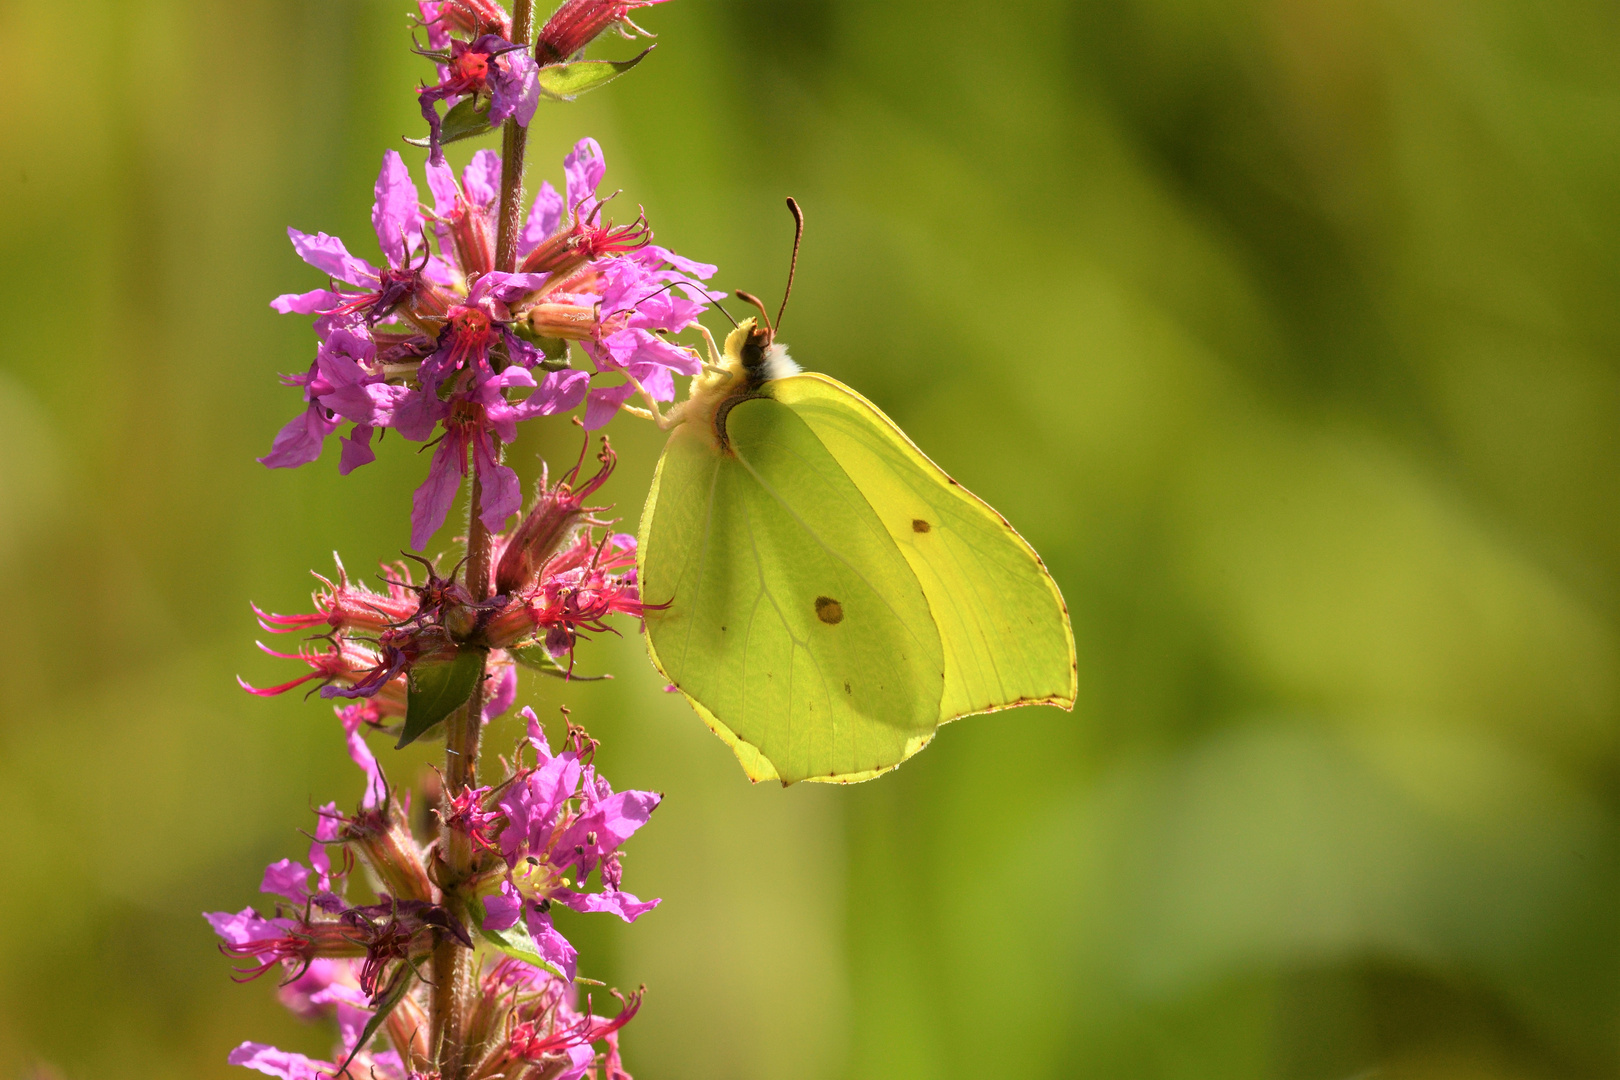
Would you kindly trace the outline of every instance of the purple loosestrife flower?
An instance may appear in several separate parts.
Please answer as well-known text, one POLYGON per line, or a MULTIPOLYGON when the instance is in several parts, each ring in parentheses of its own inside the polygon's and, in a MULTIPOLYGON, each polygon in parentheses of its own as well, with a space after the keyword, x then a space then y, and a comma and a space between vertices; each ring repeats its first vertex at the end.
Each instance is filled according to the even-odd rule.
MULTIPOLYGON (((281 616, 254 608, 262 626, 273 633, 323 630, 324 651, 276 653, 261 645, 269 655, 304 661, 312 670, 281 685, 259 690, 240 680, 244 688, 257 695, 277 695, 318 678, 322 697, 359 699, 359 704, 338 708, 356 762, 366 771, 374 791, 386 790, 360 732, 406 715, 409 673, 419 664, 443 664, 469 647, 489 650, 485 666, 489 681, 482 718, 486 724, 514 704, 517 685, 512 651, 540 645, 554 662, 569 654, 568 675, 576 642, 585 633, 615 632, 606 620, 615 613, 640 618, 644 610, 636 577, 634 536, 610 531, 614 522, 597 516, 607 508, 586 505, 612 475, 617 459, 606 437, 602 438, 596 474, 581 483, 578 478, 584 457, 555 485, 543 481, 533 507, 511 535, 493 537, 496 596, 476 604, 459 581, 441 577, 429 566, 427 581, 418 586, 404 562, 384 567, 387 594, 351 584, 340 561, 337 583, 316 575, 325 588, 313 594, 314 613, 281 616)), ((492 398, 491 411, 516 409, 492 398)), ((478 430, 467 424, 470 442, 478 430)))
POLYGON ((613 632, 605 620, 615 613, 640 618, 644 612, 636 577, 636 537, 621 533, 611 534, 596 544, 583 532, 570 545, 547 564, 545 573, 534 583, 515 591, 502 611, 490 620, 486 633, 490 640, 504 643, 537 637, 553 661, 572 654, 582 631, 613 632))
POLYGON ((595 475, 581 484, 578 479, 589 444, 587 440, 577 464, 554 485, 549 482, 549 473, 544 467, 537 497, 529 513, 511 534, 494 538, 496 566, 495 587, 502 594, 515 594, 536 582, 564 548, 576 540, 581 530, 591 526, 607 526, 613 523, 594 517, 609 508, 587 506, 586 501, 602 487, 611 475, 617 459, 608 439, 603 435, 597 459, 601 466, 595 475))
POLYGON ((400 154, 387 150, 375 187, 372 223, 387 265, 382 270, 350 254, 341 239, 322 233, 311 235, 289 227, 289 236, 299 257, 349 289, 328 288, 277 297, 270 306, 281 313, 318 314, 317 328, 321 331, 339 325, 373 326, 423 312, 442 310, 449 300, 438 288, 447 282, 447 267, 426 249, 418 191, 400 154))
POLYGON ((436 903, 420 847, 408 831, 383 782, 380 770, 362 739, 350 731, 350 753, 369 781, 358 814, 346 819, 332 803, 321 809, 309 857, 316 877, 316 891, 309 889, 311 870, 288 858, 267 866, 261 886, 263 893, 279 898, 274 918, 265 918, 249 908, 237 913, 213 912, 204 916, 224 941, 220 948, 228 955, 250 961, 251 966, 237 970, 240 979, 254 979, 280 964, 293 973, 289 983, 303 981, 317 959, 358 959, 358 968, 324 968, 334 979, 348 972, 365 998, 375 999, 385 985, 391 965, 424 959, 441 938, 449 936, 472 948, 467 932, 451 914, 436 903), (345 898, 343 885, 352 862, 351 845, 387 890, 376 904, 351 906, 345 898), (330 849, 336 845, 342 853, 341 869, 334 873, 330 849))
MULTIPOLYGON (((403 561, 383 568, 388 591, 385 595, 351 583, 340 561, 337 585, 316 574, 325 587, 312 596, 316 612, 285 616, 254 609, 262 627, 273 633, 326 630, 317 637, 327 643, 325 651, 275 652, 260 644, 269 655, 306 662, 312 671, 280 685, 259 690, 238 679, 243 688, 259 696, 277 695, 313 680, 320 680, 322 697, 360 699, 359 704, 337 707, 356 762, 367 772, 373 791, 383 791, 380 775, 360 732, 406 716, 408 675, 415 664, 448 662, 500 601, 474 604, 461 584, 430 571, 426 583, 414 585, 410 568, 403 561)), ((481 717, 486 724, 512 707, 517 692, 515 666, 510 656, 496 647, 485 665, 491 681, 481 717)))
POLYGON ((606 282, 599 301, 599 335, 583 344, 598 373, 624 373, 625 382, 589 391, 584 424, 588 431, 604 426, 633 394, 644 393, 662 403, 675 397, 674 374, 697 375, 703 368, 695 351, 668 342, 664 336, 694 326, 705 305, 675 293, 668 286, 691 277, 712 277, 716 267, 681 260, 686 270, 661 268, 671 258, 660 249, 646 249, 623 261, 614 277, 606 282))
POLYGON ((334 631, 361 630, 370 633, 380 633, 411 618, 420 608, 420 596, 410 584, 410 569, 403 563, 381 565, 388 593, 377 593, 361 584, 351 583, 344 565, 337 559, 338 580, 336 584, 319 574, 312 574, 324 587, 311 595, 315 613, 290 616, 269 613, 253 608, 262 628, 272 633, 285 633, 327 627, 334 631))
POLYGON ((284 383, 303 387, 307 409, 279 432, 269 454, 258 460, 270 467, 295 467, 317 459, 324 439, 347 418, 356 425, 345 442, 341 471, 346 473, 374 458, 368 446, 373 430, 392 424, 392 412, 404 396, 402 388, 389 385, 369 329, 380 322, 393 323, 402 311, 411 314, 447 310, 452 298, 441 286, 448 278, 448 268, 427 253, 417 190, 399 153, 388 150, 376 186, 372 221, 388 266, 382 270, 349 254, 342 241, 322 233, 311 236, 289 228, 295 250, 309 263, 334 278, 334 288, 280 296, 271 305, 279 312, 320 315, 315 325, 322 340, 314 363, 305 375, 285 377, 284 383), (336 288, 338 281, 351 287, 349 291, 336 288))
MULTIPOLYGON (((501 161, 492 151, 479 151, 459 177, 446 166, 429 164, 426 171, 435 206, 425 219, 416 203, 418 192, 398 154, 388 154, 377 185, 373 219, 389 268, 381 271, 351 256, 336 238, 294 233, 295 245, 307 260, 357 291, 322 290, 276 300, 278 310, 316 314, 320 348, 309 372, 285 380, 302 389, 306 410, 280 432, 265 464, 292 467, 318 458, 324 440, 346 422, 354 425, 342 441, 340 472, 373 461, 372 436, 390 426, 411 441, 437 440, 427 476, 413 497, 412 545, 421 550, 447 518, 464 478, 474 473, 482 487, 481 521, 496 533, 522 504, 516 472, 500 461, 500 444, 514 440, 518 422, 567 412, 586 402, 586 427, 603 426, 633 393, 673 401, 673 373, 693 375, 702 369, 697 353, 665 339, 695 324, 709 297, 698 283, 716 271, 654 245, 644 218, 621 228, 606 219, 597 193, 606 172, 600 146, 585 138, 567 155, 565 195, 543 183, 518 242, 519 272, 493 270, 501 161), (551 358, 566 355, 569 341, 578 342, 599 373, 623 374, 622 383, 590 390, 591 375, 551 358)), ((342 678, 368 694, 373 684, 342 678)))
POLYGON ((582 912, 612 912, 630 923, 659 904, 658 900, 644 902, 622 890, 618 847, 646 822, 663 797, 657 793, 638 791, 615 793, 588 761, 595 749, 577 729, 569 728, 569 749, 553 756, 541 727, 532 710, 525 708, 521 714, 528 722, 529 740, 537 755, 537 765, 510 784, 497 803, 508 820, 498 839, 509 872, 498 894, 486 897, 484 929, 507 930, 522 918, 541 955, 572 981, 578 953, 555 928, 549 913, 554 902, 582 912), (575 890, 600 865, 603 891, 591 893, 575 890))
POLYGON ((271 452, 259 461, 270 467, 293 467, 314 461, 319 456, 324 439, 346 419, 356 424, 343 443, 340 472, 345 474, 375 458, 368 444, 376 427, 391 425, 393 410, 407 393, 403 388, 386 384, 375 363, 376 345, 366 336, 341 327, 332 329, 318 347, 316 361, 305 375, 283 377, 286 384, 302 386, 307 407, 305 413, 288 424, 276 437, 271 452))
MULTIPOLYGON (((540 383, 525 369, 510 366, 496 375, 477 372, 444 402, 426 392, 428 375, 424 377, 423 406, 410 426, 400 429, 409 439, 431 434, 433 422, 442 421, 443 430, 426 479, 413 496, 412 545, 420 550, 444 522, 470 462, 482 486, 481 520, 491 532, 499 532, 521 507, 522 491, 516 472, 500 462, 494 438, 509 442, 516 438, 516 422, 543 415, 552 415, 573 408, 584 395, 589 376, 582 372, 549 372, 540 383), (506 398, 508 389, 530 389, 530 396, 514 404, 506 398)), ((501 275, 491 273, 480 279, 479 284, 501 275)), ((466 330, 468 337, 480 331, 466 330)))
MULTIPOLYGON (((359 1043, 365 1027, 392 988, 448 937, 471 949, 469 934, 443 906, 425 875, 424 853, 403 825, 370 751, 351 734, 350 750, 369 784, 356 817, 344 817, 333 803, 320 808, 307 867, 287 858, 267 866, 262 890, 278 900, 273 918, 251 910, 205 916, 224 940, 222 952, 253 962, 238 978, 251 979, 279 966, 289 975, 277 991, 285 1006, 304 1019, 335 1017, 341 1038, 333 1061, 353 1060, 343 1074, 332 1064, 256 1042, 241 1043, 228 1060, 275 1077, 421 1080, 430 1074, 412 1072, 430 1059, 424 1003, 411 995, 394 996, 383 1026, 394 1049, 386 1052, 359 1043), (351 905, 343 893, 356 851, 387 890, 375 904, 351 905), (397 861, 415 865, 424 897, 399 900, 397 861), (394 834, 386 845, 376 842, 379 829, 394 834)), ((444 810, 447 827, 469 833, 487 858, 482 877, 505 872, 501 894, 486 899, 488 928, 505 930, 522 917, 544 956, 567 976, 562 978, 509 958, 488 969, 473 967, 489 1031, 484 1060, 490 1067, 537 1066, 547 1078, 624 1077, 616 1034, 638 1010, 642 993, 630 994, 611 1020, 576 1006, 573 948, 552 928, 548 912, 554 901, 581 911, 612 911, 630 922, 658 904, 622 892, 618 849, 648 818, 661 796, 641 791, 615 793, 592 765, 596 744, 575 727, 568 730, 568 750, 553 755, 533 712, 524 710, 536 762, 500 787, 466 790, 444 810), (599 870, 603 891, 584 892, 584 880, 599 870)))
POLYGON ((583 1011, 579 1010, 575 986, 529 964, 508 957, 481 975, 481 1009, 494 1014, 509 1002, 506 1023, 484 1059, 483 1067, 496 1071, 488 1075, 544 1077, 548 1080, 579 1080, 587 1074, 607 1080, 630 1080, 619 1059, 618 1032, 635 1017, 644 994, 640 991, 626 996, 613 992, 621 1001, 620 1013, 611 1019, 595 1015, 588 997, 583 1011), (599 1055, 592 1044, 605 1044, 605 1052, 599 1055))
POLYGON ((430 159, 435 166, 445 163, 441 143, 442 121, 437 109, 438 102, 455 102, 467 97, 488 97, 487 120, 492 127, 514 118, 521 126, 528 126, 538 105, 540 94, 537 64, 524 45, 516 45, 497 34, 484 34, 470 42, 451 40, 439 68, 439 82, 431 87, 422 87, 418 92, 421 111, 429 126, 430 159))
POLYGON ((571 675, 573 647, 584 632, 617 632, 605 621, 614 613, 640 618, 644 610, 636 578, 634 536, 606 531, 615 523, 595 516, 607 508, 585 506, 586 500, 602 487, 614 470, 617 458, 605 436, 598 457, 601 468, 588 481, 577 483, 583 458, 554 486, 543 481, 533 507, 512 535, 493 537, 498 595, 482 614, 475 632, 478 642, 495 650, 510 650, 539 644, 554 662, 567 653, 571 660, 564 673, 571 675), (592 526, 604 528, 599 540, 592 532, 592 526))
POLYGON ((235 914, 222 912, 206 913, 204 917, 223 941, 219 948, 225 955, 250 962, 249 967, 235 969, 237 981, 249 981, 282 964, 297 973, 318 957, 361 957, 367 955, 366 939, 338 921, 305 915, 295 918, 280 916, 268 919, 247 908, 235 914))
POLYGON ((494 270, 498 204, 502 166, 500 155, 491 150, 480 150, 474 154, 458 182, 455 172, 446 165, 429 163, 425 170, 429 187, 435 199, 431 215, 439 250, 460 276, 460 287, 464 292, 466 278, 494 270))
POLYGON ((638 992, 623 998, 619 1014, 611 1019, 600 1018, 592 1014, 589 1003, 582 1015, 562 998, 547 1015, 539 1019, 517 1023, 508 1034, 505 1053, 509 1061, 544 1062, 560 1070, 556 1074, 557 1080, 580 1080, 595 1063, 594 1043, 603 1042, 608 1046, 603 1075, 610 1080, 620 1077, 630 1080, 619 1061, 617 1032, 634 1018, 640 1007, 642 994, 638 992))
POLYGON ((604 206, 596 194, 605 176, 605 158, 594 138, 581 140, 565 160, 566 196, 554 219, 540 212, 547 193, 543 190, 524 232, 524 243, 534 242, 523 258, 521 269, 548 271, 548 286, 528 310, 528 328, 539 336, 578 340, 600 374, 623 372, 628 378, 622 384, 590 391, 584 423, 588 431, 604 426, 631 395, 643 390, 659 401, 674 400, 673 374, 696 375, 702 368, 696 352, 669 342, 664 338, 695 325, 712 295, 696 283, 715 275, 716 266, 692 261, 651 243, 644 218, 619 229, 601 217, 604 206))

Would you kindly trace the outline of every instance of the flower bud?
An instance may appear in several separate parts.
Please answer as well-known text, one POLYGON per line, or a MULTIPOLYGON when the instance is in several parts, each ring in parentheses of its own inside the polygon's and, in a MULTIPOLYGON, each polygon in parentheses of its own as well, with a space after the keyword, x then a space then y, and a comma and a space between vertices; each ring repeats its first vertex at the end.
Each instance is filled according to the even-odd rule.
POLYGON ((584 218, 573 218, 569 227, 542 240, 522 261, 520 273, 546 273, 552 276, 543 292, 549 292, 561 285, 564 291, 573 291, 569 280, 593 261, 611 256, 631 254, 647 246, 653 240, 653 234, 643 211, 630 225, 615 226, 611 221, 599 218, 602 204, 598 203, 584 218))
POLYGON ((279 938, 265 939, 245 944, 226 945, 220 948, 230 956, 266 958, 266 970, 271 961, 290 961, 300 963, 316 958, 363 957, 366 951, 365 942, 348 925, 332 921, 317 920, 300 922, 295 930, 279 938))
POLYGON ((623 24, 634 30, 640 30, 627 18, 630 9, 652 5, 662 0, 567 0, 549 19, 538 36, 534 55, 541 65, 555 64, 566 60, 583 49, 593 40, 610 27, 623 24))
POLYGON ((419 846, 402 820, 392 813, 390 808, 361 811, 356 817, 345 822, 343 839, 351 841, 389 894, 400 900, 427 901, 432 898, 433 890, 419 846))
POLYGON ((537 337, 581 341, 594 339, 598 330, 597 305, 590 306, 558 303, 540 303, 529 309, 525 315, 528 329, 537 337))
POLYGON ((422 15, 430 27, 440 27, 445 31, 473 35, 492 31, 509 38, 511 31, 511 19, 496 0, 431 0, 422 6, 422 15))

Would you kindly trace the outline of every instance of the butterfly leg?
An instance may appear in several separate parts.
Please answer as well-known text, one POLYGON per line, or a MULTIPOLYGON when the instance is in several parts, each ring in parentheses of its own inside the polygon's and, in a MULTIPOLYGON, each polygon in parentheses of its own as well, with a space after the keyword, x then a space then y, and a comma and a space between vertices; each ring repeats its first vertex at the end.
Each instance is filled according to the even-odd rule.
POLYGON ((705 374, 716 375, 726 374, 722 364, 716 342, 707 327, 700 323, 696 326, 707 345, 709 360, 703 365, 705 374))
POLYGON ((667 415, 661 412, 658 402, 640 383, 635 377, 625 372, 626 377, 646 405, 646 408, 627 405, 622 406, 623 411, 644 419, 653 420, 661 430, 671 430, 676 420, 675 410, 667 415))

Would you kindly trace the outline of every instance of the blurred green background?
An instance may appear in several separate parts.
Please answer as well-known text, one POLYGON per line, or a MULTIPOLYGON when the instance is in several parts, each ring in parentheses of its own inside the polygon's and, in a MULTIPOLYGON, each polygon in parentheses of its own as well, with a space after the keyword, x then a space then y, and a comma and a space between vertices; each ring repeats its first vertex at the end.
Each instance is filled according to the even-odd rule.
MULTIPOLYGON (((855 789, 750 787, 724 747, 658 685, 633 632, 582 652, 582 667, 620 673, 611 685, 524 685, 545 716, 563 702, 598 735, 614 783, 665 790, 667 802, 629 848, 627 885, 665 905, 635 927, 574 919, 587 974, 651 992, 626 1041, 639 1078, 1548 1078, 1620 1075, 1620 794, 1616 752, 1620 654, 1620 9, 1599 0, 1101 0, 1053 2, 681 0, 640 13, 661 47, 631 78, 536 120, 530 180, 559 177, 566 147, 594 134, 629 205, 644 203, 663 243, 721 265, 720 285, 779 295, 790 231, 781 196, 799 197, 810 224, 785 336, 798 358, 875 398, 952 474, 1003 511, 1044 555, 1070 601, 1081 658, 1081 705, 963 720, 899 773, 855 789)), ((394 440, 370 469, 340 480, 333 456, 291 474, 253 463, 299 403, 274 375, 306 366, 313 335, 266 301, 319 282, 288 249, 285 226, 334 232, 370 255, 369 192, 382 149, 419 130, 403 0, 0 0, 0 59, 14 102, 0 120, 0 286, 9 314, 0 367, 0 560, 10 598, 0 625, 0 1076, 49 1062, 66 1078, 226 1077, 225 1052, 248 1037, 323 1056, 332 1035, 283 1015, 267 981, 236 987, 198 912, 251 903, 264 862, 304 851, 309 806, 360 790, 327 707, 237 691, 292 674, 256 652, 249 603, 298 611, 334 547, 359 571, 406 543, 409 494, 427 463, 394 440)), ((633 522, 660 442, 651 426, 623 417, 611 429, 625 460, 607 493, 633 522)), ((575 455, 578 439, 560 423, 513 448, 521 472, 575 455)), ((428 756, 384 753, 395 776, 414 777, 428 756)))

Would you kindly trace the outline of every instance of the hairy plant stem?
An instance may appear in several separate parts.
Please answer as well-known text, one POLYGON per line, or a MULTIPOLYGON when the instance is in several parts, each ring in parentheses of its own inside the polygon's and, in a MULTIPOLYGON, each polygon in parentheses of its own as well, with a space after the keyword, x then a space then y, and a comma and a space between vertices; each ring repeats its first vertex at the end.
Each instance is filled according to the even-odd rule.
MULTIPOLYGON (((436 946, 433 957, 434 980, 430 1024, 443 1080, 462 1080, 474 1064, 477 1049, 464 1046, 468 1025, 478 991, 469 951, 448 937, 436 946)), ((503 160, 494 269, 505 272, 515 271, 521 220, 527 131, 514 120, 507 120, 503 132, 503 160)), ((477 764, 485 688, 481 678, 468 702, 447 719, 444 801, 477 784, 477 764)), ((463 885, 475 869, 475 853, 468 835, 445 827, 440 836, 445 865, 442 883, 445 904, 472 929, 476 925, 473 898, 463 885)), ((493 594, 493 538, 481 519, 482 488, 475 473, 471 489, 465 585, 475 602, 487 599, 493 594)), ((513 43, 527 45, 532 32, 533 0, 513 0, 513 43)))

